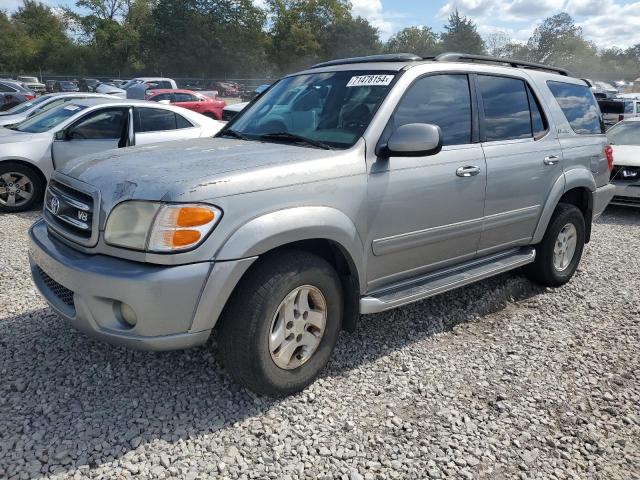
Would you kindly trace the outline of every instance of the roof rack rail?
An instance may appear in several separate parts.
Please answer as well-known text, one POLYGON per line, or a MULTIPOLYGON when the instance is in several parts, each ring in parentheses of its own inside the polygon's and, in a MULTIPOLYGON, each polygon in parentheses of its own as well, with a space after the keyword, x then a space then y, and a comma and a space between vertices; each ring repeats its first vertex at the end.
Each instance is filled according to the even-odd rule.
POLYGON ((338 59, 325 62, 319 63, 310 67, 312 69, 338 65, 359 63, 382 62, 406 62, 421 61, 424 59, 418 55, 407 53, 398 53, 396 54, 384 54, 367 56, 348 58, 338 59))
POLYGON ((566 76, 573 76, 568 70, 560 68, 537 63, 497 57, 471 54, 453 53, 443 53, 432 59, 435 61, 449 61, 453 62, 458 61, 477 61, 493 63, 500 63, 508 65, 515 68, 525 68, 548 71, 560 74, 566 76))

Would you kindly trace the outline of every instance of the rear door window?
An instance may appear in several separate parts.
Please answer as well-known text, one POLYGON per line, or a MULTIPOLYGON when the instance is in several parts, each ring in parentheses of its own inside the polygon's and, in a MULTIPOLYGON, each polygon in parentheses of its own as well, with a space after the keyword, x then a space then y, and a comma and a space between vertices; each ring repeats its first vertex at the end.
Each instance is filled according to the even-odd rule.
POLYGON ((529 95, 524 81, 519 79, 503 77, 479 75, 477 79, 482 98, 484 118, 482 124, 484 128, 484 142, 529 138, 533 136, 532 129, 532 116, 529 106, 529 95))
POLYGON ((194 127, 191 123, 183 117, 169 110, 150 108, 137 108, 134 117, 134 128, 137 133, 164 131, 194 127))
POLYGON ((177 92, 173 95, 175 95, 175 102, 179 103, 184 102, 197 102, 199 101, 198 97, 188 93, 178 92, 177 92))
POLYGON ((599 134, 604 133, 604 126, 602 116, 600 110, 593 94, 588 86, 554 81, 548 81, 547 85, 556 99, 572 129, 578 134, 599 134))
POLYGON ((467 75, 461 74, 428 76, 420 79, 410 87, 398 106, 390 121, 390 127, 386 130, 390 134, 402 125, 414 123, 427 123, 437 125, 441 128, 443 136, 443 145, 471 144, 472 121, 470 87, 467 75))

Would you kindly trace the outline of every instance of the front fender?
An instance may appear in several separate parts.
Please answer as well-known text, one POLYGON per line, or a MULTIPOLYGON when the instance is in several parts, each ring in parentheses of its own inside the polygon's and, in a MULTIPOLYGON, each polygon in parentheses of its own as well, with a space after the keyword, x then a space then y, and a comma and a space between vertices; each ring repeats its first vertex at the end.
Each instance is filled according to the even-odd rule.
POLYGON ((596 190, 596 184, 592 173, 589 169, 582 167, 577 167, 565 171, 563 175, 559 177, 554 184, 548 196, 533 237, 532 241, 533 245, 539 243, 542 239, 552 215, 564 193, 575 188, 585 188, 592 192, 596 190))
POLYGON ((333 241, 339 245, 350 258, 358 273, 359 280, 361 285, 366 284, 363 265, 364 251, 363 243, 352 220, 344 213, 332 207, 320 206, 305 206, 285 209, 269 213, 253 219, 236 230, 224 243, 215 256, 216 261, 233 260, 259 256, 278 247, 295 242, 313 239, 321 239, 333 241))

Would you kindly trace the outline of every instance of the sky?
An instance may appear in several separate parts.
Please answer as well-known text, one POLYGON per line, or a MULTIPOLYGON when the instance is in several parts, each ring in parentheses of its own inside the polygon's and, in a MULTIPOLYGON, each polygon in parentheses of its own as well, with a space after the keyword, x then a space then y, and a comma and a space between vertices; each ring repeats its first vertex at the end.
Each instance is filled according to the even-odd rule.
MULTIPOLYGON (((640 43, 640 0, 448 0, 351 0, 355 13, 367 19, 379 29, 383 40, 387 39, 396 32, 407 26, 429 26, 439 33, 450 12, 455 8, 476 22, 482 35, 500 31, 508 34, 514 41, 526 42, 536 27, 545 18, 561 11, 565 11, 572 15, 583 31, 586 38, 594 42, 600 48, 615 46, 623 48, 640 43)), ((0 9, 12 11, 20 4, 22 0, 0 0, 0 9)), ((75 1, 65 0, 42 0, 53 7, 63 5, 72 6, 75 1)), ((258 5, 265 0, 254 0, 258 5)))

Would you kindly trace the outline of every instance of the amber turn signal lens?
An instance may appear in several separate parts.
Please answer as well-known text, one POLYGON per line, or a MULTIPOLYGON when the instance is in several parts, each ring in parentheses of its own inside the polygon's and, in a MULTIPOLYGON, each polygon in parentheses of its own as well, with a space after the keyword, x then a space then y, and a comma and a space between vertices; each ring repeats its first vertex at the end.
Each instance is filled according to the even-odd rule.
POLYGON ((196 230, 177 230, 173 232, 171 243, 174 248, 177 248, 191 245, 199 241, 201 237, 201 233, 196 230))
POLYGON ((176 224, 180 227, 192 227, 204 225, 212 221, 215 217, 215 213, 210 209, 202 207, 193 206, 191 207, 184 207, 179 210, 176 224))

